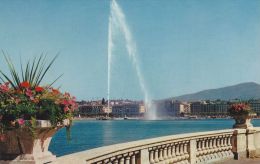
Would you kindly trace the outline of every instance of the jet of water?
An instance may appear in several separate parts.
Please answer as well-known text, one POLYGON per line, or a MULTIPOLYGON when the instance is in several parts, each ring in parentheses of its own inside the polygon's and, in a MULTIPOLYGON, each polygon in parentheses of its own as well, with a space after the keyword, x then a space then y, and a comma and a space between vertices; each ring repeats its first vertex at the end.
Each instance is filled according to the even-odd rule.
POLYGON ((113 41, 113 37, 114 37, 113 33, 120 32, 117 30, 113 30, 113 28, 119 28, 121 33, 123 34, 125 41, 126 48, 129 56, 135 69, 138 78, 142 93, 144 94, 144 101, 147 115, 146 116, 147 119, 156 119, 156 112, 153 105, 148 91, 139 65, 140 65, 137 56, 137 47, 130 30, 127 24, 125 16, 122 10, 115 0, 112 0, 111 3, 110 15, 109 20, 108 41, 108 98, 108 103, 109 105, 110 94, 110 90, 111 70, 112 58, 114 46, 113 41))

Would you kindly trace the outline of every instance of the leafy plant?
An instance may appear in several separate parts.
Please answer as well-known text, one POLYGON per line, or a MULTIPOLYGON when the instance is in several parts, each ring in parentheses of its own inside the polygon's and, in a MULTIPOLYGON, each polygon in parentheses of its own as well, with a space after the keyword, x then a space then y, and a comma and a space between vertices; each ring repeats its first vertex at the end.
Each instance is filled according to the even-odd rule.
POLYGON ((19 76, 17 71, 14 66, 10 58, 4 54, 4 57, 7 63, 11 76, 10 78, 4 73, 0 69, 0 79, 4 82, 1 84, 0 82, 0 130, 3 134, 3 130, 23 127, 27 127, 31 130, 33 135, 36 135, 32 132, 36 129, 36 120, 50 120, 53 127, 60 126, 70 126, 62 122, 67 119, 72 120, 73 113, 76 108, 77 110, 77 105, 75 97, 66 92, 63 94, 59 90, 50 86, 62 76, 60 76, 51 83, 45 86, 40 86, 43 79, 57 57, 56 55, 48 65, 46 62, 46 55, 44 58, 42 55, 38 58, 35 57, 32 62, 28 61, 25 69, 23 69, 22 63, 20 67, 21 71, 21 76, 19 76))
MULTIPOLYGON (((11 77, 8 77, 8 75, 2 71, 0 69, 0 75, 1 73, 0 79, 4 82, 9 82, 12 87, 22 89, 20 85, 22 81, 23 82, 27 82, 32 85, 30 87, 34 88, 40 84, 51 67, 58 56, 57 54, 55 57, 50 61, 52 62, 47 63, 46 56, 46 54, 44 57, 43 53, 39 58, 35 57, 34 58, 31 63, 28 61, 25 68, 23 66, 22 61, 20 66, 21 72, 21 76, 18 75, 18 71, 16 70, 12 61, 10 57, 8 56, 3 52, 3 55, 9 69, 11 77)), ((59 75, 49 86, 53 85, 62 75, 59 75)))

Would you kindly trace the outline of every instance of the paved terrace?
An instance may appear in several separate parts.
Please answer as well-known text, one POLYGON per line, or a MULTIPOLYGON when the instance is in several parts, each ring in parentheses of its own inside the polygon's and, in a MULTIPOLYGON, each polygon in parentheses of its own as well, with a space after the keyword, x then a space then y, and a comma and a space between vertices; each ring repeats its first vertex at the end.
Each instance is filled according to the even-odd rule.
POLYGON ((218 163, 221 164, 260 164, 260 158, 255 158, 253 159, 248 159, 234 160, 229 160, 224 162, 218 163))
POLYGON ((218 163, 232 163, 236 164, 255 163, 260 163, 260 159, 245 159, 248 157, 255 157, 260 155, 260 128, 256 128, 252 129, 231 129, 215 131, 204 132, 174 135, 149 139, 107 146, 81 152, 63 156, 57 159, 57 164, 69 164, 74 163, 81 164, 85 163, 90 164, 159 164, 175 163, 179 164, 218 163), (234 158, 238 158, 243 160, 234 160, 234 158))

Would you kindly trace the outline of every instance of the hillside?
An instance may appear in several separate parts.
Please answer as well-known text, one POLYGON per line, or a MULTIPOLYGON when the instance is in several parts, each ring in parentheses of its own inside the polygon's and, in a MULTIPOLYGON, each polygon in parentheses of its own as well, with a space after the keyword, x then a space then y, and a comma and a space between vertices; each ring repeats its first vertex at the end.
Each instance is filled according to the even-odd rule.
POLYGON ((196 93, 183 95, 182 96, 174 97, 173 98, 173 99, 185 101, 189 101, 206 100, 214 100, 219 99, 224 100, 237 99, 235 98, 242 99, 249 99, 253 98, 255 99, 260 98, 260 85, 256 83, 252 82, 246 82, 248 83, 243 83, 231 86, 221 88, 204 90, 196 93))

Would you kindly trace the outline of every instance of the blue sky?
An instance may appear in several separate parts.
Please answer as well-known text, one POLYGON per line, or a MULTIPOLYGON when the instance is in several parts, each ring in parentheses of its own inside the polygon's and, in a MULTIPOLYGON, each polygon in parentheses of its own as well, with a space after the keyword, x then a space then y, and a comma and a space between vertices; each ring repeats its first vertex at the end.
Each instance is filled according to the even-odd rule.
MULTIPOLYGON (((260 1, 255 0, 135 0, 117 0, 125 14, 127 21, 137 45, 139 62, 147 87, 153 98, 157 99, 195 92, 205 89, 222 87, 239 83, 252 81, 260 83, 260 1)), ((45 83, 47 83, 62 73, 65 75, 57 82, 57 86, 61 85, 63 91, 69 91, 80 99, 95 99, 106 97, 107 87, 107 48, 108 24, 110 1, 106 0, 28 0, 24 1, 16 0, 0 0, 0 48, 8 52, 16 64, 19 64, 20 55, 24 61, 45 51, 50 58, 60 51, 60 54, 54 66, 47 76, 45 83)), ((116 45, 122 49, 115 54, 112 69, 111 98, 119 98, 142 99, 143 95, 140 89, 135 71, 125 51, 123 43, 116 45)), ((1 55, 0 58, 0 69, 6 71, 6 66, 1 55)))

